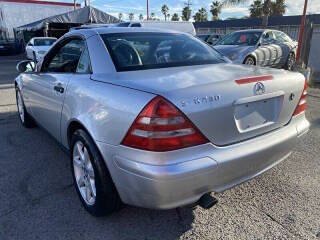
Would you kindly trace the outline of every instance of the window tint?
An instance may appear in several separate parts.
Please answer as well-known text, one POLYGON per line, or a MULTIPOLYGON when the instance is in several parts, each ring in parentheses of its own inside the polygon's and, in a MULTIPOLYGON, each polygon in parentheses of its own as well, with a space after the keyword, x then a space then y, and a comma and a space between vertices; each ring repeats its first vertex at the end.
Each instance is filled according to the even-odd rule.
POLYGON ((34 46, 50 46, 57 41, 55 40, 57 39, 34 39, 34 46))
POLYGON ((141 27, 141 24, 139 23, 135 23, 130 26, 132 27, 141 27))
POLYGON ((124 23, 120 23, 115 26, 119 27, 128 27, 130 24, 130 22, 126 22, 124 23))
POLYGON ((289 38, 285 33, 276 31, 277 32, 274 32, 275 35, 277 40, 280 42, 284 43, 285 42, 291 42, 290 36, 289 38))
POLYGON ((262 33, 260 32, 252 32, 254 31, 247 32, 241 31, 243 32, 235 32, 230 34, 226 36, 216 44, 221 45, 243 45, 252 46, 256 45, 262 33))
POLYGON ((85 46, 84 41, 79 39, 75 39, 68 42, 55 52, 44 64, 43 72, 52 72, 71 73, 76 71, 81 55, 82 52, 85 46))
POLYGON ((275 36, 274 36, 273 32, 267 32, 263 35, 262 39, 262 43, 265 44, 271 44, 275 42, 276 40, 275 36))
POLYGON ((79 62, 78 67, 76 72, 79 73, 89 73, 91 72, 90 65, 91 67, 90 62, 89 53, 87 48, 86 47, 82 54, 79 62))
POLYGON ((159 33, 149 32, 151 33, 130 33, 108 34, 103 34, 102 37, 111 55, 113 61, 118 71, 140 70, 144 69, 183 66, 207 64, 219 63, 224 62, 223 58, 220 54, 210 47, 191 36, 183 34, 159 33))

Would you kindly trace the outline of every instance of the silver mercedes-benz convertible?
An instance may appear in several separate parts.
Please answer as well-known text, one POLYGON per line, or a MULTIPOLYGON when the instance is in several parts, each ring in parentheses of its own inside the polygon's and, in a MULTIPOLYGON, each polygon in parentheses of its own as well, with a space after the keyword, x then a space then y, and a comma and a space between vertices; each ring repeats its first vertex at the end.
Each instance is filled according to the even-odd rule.
POLYGON ((217 202, 210 192, 219 193, 261 174, 274 166, 289 156, 296 140, 308 131, 310 125, 305 116, 307 85, 303 75, 287 71, 232 64, 224 57, 201 41, 187 34, 167 31, 138 28, 102 28, 73 30, 59 39, 39 63, 24 61, 18 64, 17 68, 21 73, 15 80, 18 111, 22 123, 25 127, 40 126, 51 134, 71 156, 72 173, 77 191, 83 205, 92 215, 99 216, 111 213, 119 209, 123 203, 141 207, 157 209, 169 209, 196 203, 207 209, 217 202))

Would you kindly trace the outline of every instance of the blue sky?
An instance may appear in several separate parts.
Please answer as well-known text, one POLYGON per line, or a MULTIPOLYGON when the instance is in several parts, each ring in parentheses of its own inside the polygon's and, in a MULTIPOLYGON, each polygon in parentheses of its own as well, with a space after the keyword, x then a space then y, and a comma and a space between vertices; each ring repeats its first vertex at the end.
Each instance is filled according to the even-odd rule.
MULTIPOLYGON (((141 13, 146 17, 146 0, 91 0, 91 5, 117 17, 119 12, 123 13, 126 20, 129 12, 134 12, 136 21, 141 13)), ((154 12, 159 18, 163 18, 161 11, 161 7, 164 3, 169 6, 171 16, 175 12, 181 15, 181 11, 184 6, 185 0, 149 0, 150 6, 150 12, 154 12)), ((248 7, 253 0, 248 0, 248 3, 236 7, 232 7, 224 8, 221 13, 220 18, 224 19, 230 17, 240 17, 249 15, 248 7)), ((288 7, 286 15, 294 15, 301 14, 303 8, 304 0, 287 0, 286 3, 288 7)), ((193 15, 199 8, 204 7, 209 11, 211 2, 213 2, 209 0, 190 0, 192 4, 193 15)), ((309 0, 309 6, 308 13, 320 13, 320 0, 309 0)), ((212 14, 209 14, 210 19, 212 14)))

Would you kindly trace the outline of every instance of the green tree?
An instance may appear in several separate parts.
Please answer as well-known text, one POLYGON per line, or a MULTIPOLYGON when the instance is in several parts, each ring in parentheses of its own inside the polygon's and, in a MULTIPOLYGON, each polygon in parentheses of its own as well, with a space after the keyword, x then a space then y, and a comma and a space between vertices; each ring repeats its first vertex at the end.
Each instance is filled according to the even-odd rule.
POLYGON ((182 20, 185 21, 189 21, 191 17, 191 12, 192 12, 190 8, 190 7, 187 6, 183 8, 182 13, 182 20))
POLYGON ((169 10, 168 6, 165 4, 161 7, 161 11, 165 18, 165 22, 167 19, 167 18, 169 10))
POLYGON ((272 3, 272 16, 283 16, 285 14, 287 6, 286 7, 285 0, 276 0, 276 1, 272 3))
POLYGON ((193 17, 196 22, 203 22, 208 21, 208 14, 206 9, 204 8, 200 8, 198 11, 193 17))
POLYGON ((123 14, 121 13, 118 14, 118 18, 121 22, 123 18, 123 14))
MULTIPOLYGON (((287 7, 285 3, 285 0, 277 0, 273 1, 269 0, 264 0, 263 2, 263 4, 261 0, 259 1, 255 0, 253 4, 251 4, 251 8, 253 6, 257 6, 258 8, 258 2, 260 2, 262 3, 262 15, 258 12, 260 12, 260 10, 255 11, 254 14, 255 15, 266 16, 274 16, 272 15, 280 16, 278 15, 282 16, 285 12, 287 7)), ((248 0, 224 0, 222 4, 225 7, 229 5, 236 5, 248 2, 248 0)))
POLYGON ((261 0, 255 0, 250 6, 249 10, 250 12, 250 17, 262 17, 263 15, 263 4, 261 0))
POLYGON ((216 21, 217 20, 219 19, 219 14, 220 16, 221 10, 223 5, 218 1, 213 1, 211 5, 210 6, 210 11, 212 15, 212 20, 216 21))
POLYGON ((153 20, 154 22, 155 18, 155 13, 152 12, 150 16, 150 20, 153 20))
POLYGON ((134 20, 134 13, 129 13, 129 20, 132 21, 134 20))
POLYGON ((175 12, 172 16, 171 21, 179 21, 180 19, 179 15, 176 13, 175 12))
POLYGON ((139 15, 139 20, 142 21, 144 20, 144 18, 142 14, 139 15))

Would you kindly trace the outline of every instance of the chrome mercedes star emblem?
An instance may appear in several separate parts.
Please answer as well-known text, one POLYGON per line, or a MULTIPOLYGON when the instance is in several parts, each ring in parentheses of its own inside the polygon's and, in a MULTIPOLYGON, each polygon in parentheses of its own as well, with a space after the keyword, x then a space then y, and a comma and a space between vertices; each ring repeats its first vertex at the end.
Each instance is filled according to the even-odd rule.
POLYGON ((255 95, 261 95, 265 93, 265 87, 263 83, 259 82, 257 82, 254 87, 254 91, 255 95))

